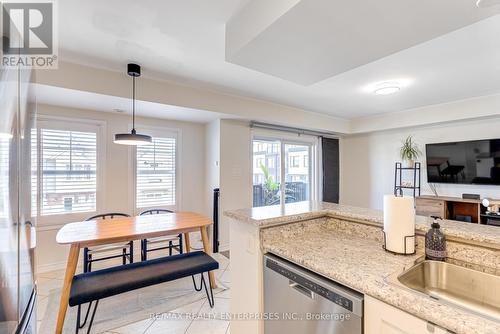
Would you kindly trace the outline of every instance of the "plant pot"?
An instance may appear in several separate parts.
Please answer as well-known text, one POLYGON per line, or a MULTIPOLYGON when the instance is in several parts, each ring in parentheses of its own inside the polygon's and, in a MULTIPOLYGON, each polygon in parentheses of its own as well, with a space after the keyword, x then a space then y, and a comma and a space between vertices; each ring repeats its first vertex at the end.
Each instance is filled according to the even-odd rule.
POLYGON ((415 161, 413 160, 405 160, 405 167, 410 168, 414 168, 415 164, 415 161))

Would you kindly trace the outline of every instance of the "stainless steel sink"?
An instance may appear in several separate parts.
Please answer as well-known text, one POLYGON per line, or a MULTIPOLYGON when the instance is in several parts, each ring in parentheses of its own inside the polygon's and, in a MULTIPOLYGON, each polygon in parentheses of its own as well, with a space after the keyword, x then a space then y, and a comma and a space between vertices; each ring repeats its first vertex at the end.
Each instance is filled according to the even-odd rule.
POLYGON ((461 307, 492 319, 496 321, 500 321, 500 276, 490 274, 470 269, 450 263, 426 260, 419 263, 397 276, 397 281, 406 287, 425 294, 435 299, 461 307))

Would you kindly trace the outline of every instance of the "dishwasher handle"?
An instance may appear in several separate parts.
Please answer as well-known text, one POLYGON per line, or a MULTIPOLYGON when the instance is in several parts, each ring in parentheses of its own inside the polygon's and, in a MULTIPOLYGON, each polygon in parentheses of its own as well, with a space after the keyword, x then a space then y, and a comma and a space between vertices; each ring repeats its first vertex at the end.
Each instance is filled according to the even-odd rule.
POLYGON ((289 280, 289 287, 297 291, 302 294, 311 299, 315 299, 315 293, 309 289, 298 283, 291 280, 289 280))

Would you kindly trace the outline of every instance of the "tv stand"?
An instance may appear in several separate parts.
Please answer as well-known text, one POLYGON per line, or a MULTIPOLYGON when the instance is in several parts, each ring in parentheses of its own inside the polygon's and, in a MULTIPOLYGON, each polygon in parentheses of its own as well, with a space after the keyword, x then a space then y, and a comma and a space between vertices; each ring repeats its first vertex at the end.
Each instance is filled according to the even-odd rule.
POLYGON ((481 205, 481 200, 473 199, 465 199, 458 197, 428 196, 420 196, 416 198, 416 211, 417 215, 428 216, 438 216, 444 219, 455 220, 479 224, 487 224, 486 208, 481 205))

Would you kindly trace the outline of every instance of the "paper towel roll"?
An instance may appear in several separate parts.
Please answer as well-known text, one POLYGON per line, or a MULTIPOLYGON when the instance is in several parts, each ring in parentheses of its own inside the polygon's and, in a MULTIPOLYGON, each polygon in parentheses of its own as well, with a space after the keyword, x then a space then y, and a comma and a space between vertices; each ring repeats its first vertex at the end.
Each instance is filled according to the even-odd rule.
MULTIPOLYGON (((386 249, 390 251, 405 254, 405 236, 411 236, 415 234, 415 218, 414 197, 397 197, 393 195, 384 195, 384 230, 386 237, 386 249)), ((412 254, 415 250, 415 238, 406 238, 406 254, 412 254)))

